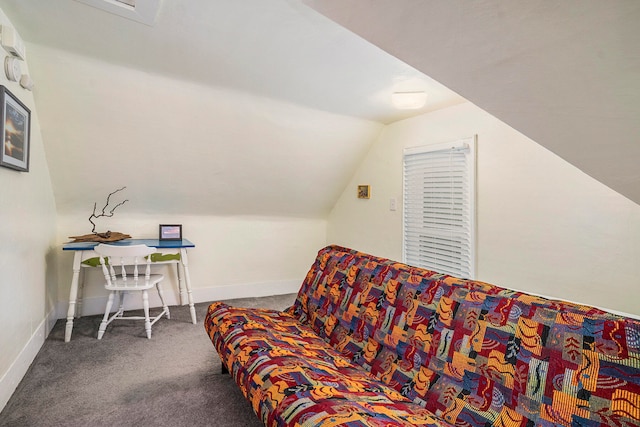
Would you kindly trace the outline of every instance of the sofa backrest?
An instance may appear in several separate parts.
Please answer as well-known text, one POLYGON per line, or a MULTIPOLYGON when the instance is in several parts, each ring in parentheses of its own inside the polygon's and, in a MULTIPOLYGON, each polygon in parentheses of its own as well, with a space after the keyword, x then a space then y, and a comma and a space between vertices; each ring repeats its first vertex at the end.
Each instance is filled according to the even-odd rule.
POLYGON ((321 250, 306 277, 290 312, 306 323, 343 355, 404 395, 453 424, 466 425, 500 425, 529 426, 562 425, 599 426, 603 425, 640 426, 640 321, 611 314, 593 307, 542 298, 480 282, 460 279, 337 246, 330 246, 321 250))

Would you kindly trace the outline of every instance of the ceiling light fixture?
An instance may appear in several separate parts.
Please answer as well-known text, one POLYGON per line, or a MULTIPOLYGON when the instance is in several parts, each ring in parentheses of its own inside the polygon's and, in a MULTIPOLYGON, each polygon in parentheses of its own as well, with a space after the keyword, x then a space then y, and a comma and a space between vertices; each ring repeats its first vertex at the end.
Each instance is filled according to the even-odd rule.
POLYGON ((395 108, 402 109, 418 109, 423 107, 426 103, 427 94, 423 91, 416 91, 414 92, 396 92, 392 93, 392 103, 395 108))

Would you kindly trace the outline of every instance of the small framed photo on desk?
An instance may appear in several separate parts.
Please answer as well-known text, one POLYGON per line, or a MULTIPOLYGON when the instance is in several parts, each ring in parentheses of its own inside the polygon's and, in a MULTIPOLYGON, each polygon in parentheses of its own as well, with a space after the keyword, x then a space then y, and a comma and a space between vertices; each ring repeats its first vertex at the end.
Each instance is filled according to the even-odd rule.
POLYGON ((182 224, 159 224, 159 240, 182 240, 182 224))

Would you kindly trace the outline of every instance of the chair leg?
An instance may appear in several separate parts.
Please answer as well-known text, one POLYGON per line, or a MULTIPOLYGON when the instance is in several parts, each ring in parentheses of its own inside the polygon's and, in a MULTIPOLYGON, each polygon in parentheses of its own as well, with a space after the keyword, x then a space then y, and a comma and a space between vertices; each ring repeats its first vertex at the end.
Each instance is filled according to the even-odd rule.
POLYGON ((165 301, 164 297, 164 293, 161 285, 160 282, 156 284, 156 286, 162 305, 163 309, 166 314, 167 319, 170 319, 170 314, 169 309, 165 301))
POLYGON ((145 319, 145 328, 148 340, 149 339, 151 338, 151 325, 149 313, 149 307, 148 292, 146 289, 142 291, 143 302, 143 306, 145 319))
POLYGON ((113 302, 114 298, 115 291, 111 291, 109 295, 103 319, 100 325, 97 337, 99 341, 103 336, 106 329, 107 323, 113 302))
POLYGON ((118 308, 119 317, 122 317, 124 312, 124 308, 123 310, 124 304, 124 299, 126 292, 124 291, 118 291, 119 301, 119 310, 118 308))

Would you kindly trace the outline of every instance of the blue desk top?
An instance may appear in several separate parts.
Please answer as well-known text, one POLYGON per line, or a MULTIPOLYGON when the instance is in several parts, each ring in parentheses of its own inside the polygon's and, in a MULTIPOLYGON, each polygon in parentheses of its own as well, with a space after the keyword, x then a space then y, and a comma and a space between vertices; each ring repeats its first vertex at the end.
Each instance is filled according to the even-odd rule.
MULTIPOLYGON (((114 242, 107 242, 111 245, 128 246, 142 244, 152 247, 159 248, 191 248, 196 246, 188 239, 176 240, 143 239, 125 239, 114 242)), ((78 242, 76 243, 67 243, 63 244, 63 250, 79 251, 84 250, 91 250, 100 243, 96 242, 78 242)))

